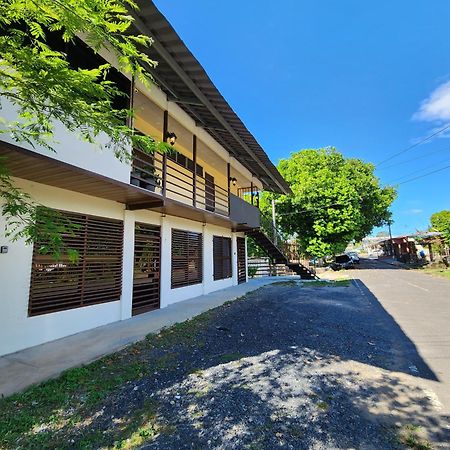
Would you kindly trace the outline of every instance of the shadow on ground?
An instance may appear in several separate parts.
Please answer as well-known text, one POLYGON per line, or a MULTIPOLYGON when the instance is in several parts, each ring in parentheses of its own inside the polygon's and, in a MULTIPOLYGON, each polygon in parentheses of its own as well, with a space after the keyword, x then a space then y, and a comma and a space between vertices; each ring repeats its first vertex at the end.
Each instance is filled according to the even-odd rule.
POLYGON ((126 448, 171 449, 194 448, 260 449, 289 448, 295 449, 346 448, 387 449, 403 448, 407 441, 411 448, 423 448, 415 434, 420 426, 442 449, 449 440, 447 418, 439 416, 437 398, 421 386, 420 378, 438 379, 420 357, 414 345, 366 287, 358 279, 348 287, 303 287, 290 282, 259 289, 243 299, 216 309, 192 334, 186 324, 181 333, 159 345, 139 345, 124 353, 130 364, 136 359, 147 361, 152 370, 139 380, 126 383, 87 412, 69 411, 67 423, 53 432, 62 435, 68 447, 78 448, 103 445, 126 448))

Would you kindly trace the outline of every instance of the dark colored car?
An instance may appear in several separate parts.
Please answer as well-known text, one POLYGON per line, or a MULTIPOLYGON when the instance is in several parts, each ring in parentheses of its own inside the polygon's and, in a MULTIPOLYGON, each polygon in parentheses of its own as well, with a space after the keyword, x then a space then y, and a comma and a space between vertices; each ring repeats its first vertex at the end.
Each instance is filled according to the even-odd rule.
POLYGON ((335 259, 330 265, 331 268, 336 271, 344 269, 354 268, 354 262, 352 258, 348 255, 347 254, 343 254, 343 255, 336 256, 335 259))

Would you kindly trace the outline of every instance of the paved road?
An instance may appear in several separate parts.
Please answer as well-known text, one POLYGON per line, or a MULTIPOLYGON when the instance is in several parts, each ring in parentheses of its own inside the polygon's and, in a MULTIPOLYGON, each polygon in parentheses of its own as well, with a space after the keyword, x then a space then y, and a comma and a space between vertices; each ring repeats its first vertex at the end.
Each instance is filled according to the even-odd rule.
MULTIPOLYGON (((363 283, 371 292, 400 327, 416 348, 417 352, 424 361, 417 375, 423 377, 437 394, 443 406, 444 414, 450 414, 450 281, 434 277, 411 270, 402 269, 374 260, 363 260, 359 269, 347 272, 359 283, 363 283)), ((410 366, 416 365, 414 361, 410 361, 410 366)))

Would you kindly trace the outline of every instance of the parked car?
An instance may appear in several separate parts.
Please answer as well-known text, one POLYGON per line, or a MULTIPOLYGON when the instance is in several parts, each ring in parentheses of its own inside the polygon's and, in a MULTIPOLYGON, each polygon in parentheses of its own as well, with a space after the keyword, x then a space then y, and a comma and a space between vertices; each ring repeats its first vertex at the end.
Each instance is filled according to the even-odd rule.
POLYGON ((360 264, 360 260, 359 256, 357 252, 352 251, 345 253, 352 259, 355 264, 360 264))
POLYGON ((334 260, 330 265, 331 268, 335 271, 353 268, 355 263, 354 262, 352 258, 347 254, 343 254, 343 255, 336 256, 334 260))
POLYGON ((368 253, 368 257, 371 259, 375 259, 383 255, 383 251, 380 249, 376 249, 378 250, 374 250, 368 253))

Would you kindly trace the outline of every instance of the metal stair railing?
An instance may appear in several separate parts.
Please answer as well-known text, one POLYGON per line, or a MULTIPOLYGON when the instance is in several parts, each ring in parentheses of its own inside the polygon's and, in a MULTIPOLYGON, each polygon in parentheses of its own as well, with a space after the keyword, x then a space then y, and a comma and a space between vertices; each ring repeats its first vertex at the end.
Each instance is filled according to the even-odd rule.
POLYGON ((303 266, 315 275, 315 270, 309 267, 309 262, 303 258, 299 251, 297 244, 294 242, 290 242, 283 234, 273 223, 272 219, 261 211, 260 216, 261 216, 260 227, 266 235, 284 256, 288 263, 297 263, 303 266))

